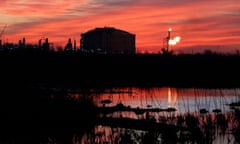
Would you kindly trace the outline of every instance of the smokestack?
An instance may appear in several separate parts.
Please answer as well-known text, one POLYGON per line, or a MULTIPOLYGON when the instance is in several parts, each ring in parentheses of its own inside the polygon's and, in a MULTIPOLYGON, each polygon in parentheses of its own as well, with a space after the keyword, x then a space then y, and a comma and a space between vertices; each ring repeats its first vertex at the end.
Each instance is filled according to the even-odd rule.
POLYGON ((23 47, 25 47, 26 41, 24 37, 23 40, 23 47))
POLYGON ((169 40, 171 36, 171 32, 172 30, 173 29, 169 28, 168 33, 168 38, 169 40))
POLYGON ((39 49, 42 45, 41 38, 38 43, 39 47, 39 49))
POLYGON ((46 44, 48 44, 48 38, 46 38, 45 41, 46 44))
POLYGON ((21 48, 22 44, 22 41, 20 39, 19 41, 19 45, 21 48))
POLYGON ((167 42, 167 52, 169 49, 169 42, 171 37, 171 33, 172 29, 170 27, 168 31, 167 42))
POLYGON ((45 41, 44 45, 44 49, 48 50, 50 47, 48 38, 46 38, 45 41))
POLYGON ((74 40, 74 51, 76 51, 76 40, 74 40))

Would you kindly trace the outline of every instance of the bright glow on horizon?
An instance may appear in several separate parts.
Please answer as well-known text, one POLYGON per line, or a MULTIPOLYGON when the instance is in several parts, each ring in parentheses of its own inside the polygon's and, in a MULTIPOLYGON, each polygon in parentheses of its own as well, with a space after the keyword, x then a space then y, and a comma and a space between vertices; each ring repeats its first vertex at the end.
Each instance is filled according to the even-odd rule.
POLYGON ((174 41, 178 42, 176 43, 180 42, 181 37, 177 36, 174 38, 174 41))
POLYGON ((232 51, 240 48, 240 29, 239 25, 240 21, 240 0, 224 0, 212 1, 204 0, 200 1, 178 0, 171 0, 167 1, 159 0, 140 0, 136 1, 130 0, 118 0, 114 1, 106 0, 67 0, 54 0, 50 1, 46 0, 37 1, 27 0, 3 0, 0 4, 0 15, 1 19, 0 24, 0 31, 6 23, 8 27, 4 33, 4 38, 11 42, 18 43, 18 40, 25 37, 28 43, 37 43, 42 36, 48 37, 50 42, 54 42, 54 46, 64 46, 67 42, 68 38, 76 39, 78 48, 79 44, 80 34, 97 27, 111 26, 120 29, 136 34, 136 45, 137 51, 151 51, 155 53, 161 52, 162 44, 162 40, 166 35, 166 30, 171 26, 174 30, 174 34, 181 36, 181 46, 173 50, 186 51, 194 49, 196 51, 203 49, 201 48, 211 49, 215 51, 232 51), (202 13, 194 13, 199 10, 202 13))
POLYGON ((173 39, 170 39, 169 41, 169 45, 175 45, 180 42, 181 37, 177 36, 173 39))
POLYGON ((169 44, 172 45, 176 45, 177 43, 177 42, 173 40, 169 40, 169 44))

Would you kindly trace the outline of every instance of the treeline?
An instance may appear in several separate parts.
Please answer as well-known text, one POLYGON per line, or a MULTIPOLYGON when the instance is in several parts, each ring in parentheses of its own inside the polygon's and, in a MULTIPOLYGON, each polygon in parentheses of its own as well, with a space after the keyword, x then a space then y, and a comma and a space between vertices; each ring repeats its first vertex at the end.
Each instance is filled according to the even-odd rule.
POLYGON ((209 53, 190 55, 185 54, 179 55, 146 54, 100 54, 56 52, 37 52, 33 51, 27 52, 18 51, 14 52, 5 52, 0 53, 1 74, 3 81, 12 82, 11 84, 29 84, 27 85, 39 84, 57 86, 128 86, 164 86, 187 87, 236 87, 240 86, 240 78, 239 74, 240 56, 236 54, 234 55, 226 55, 213 53, 209 53))

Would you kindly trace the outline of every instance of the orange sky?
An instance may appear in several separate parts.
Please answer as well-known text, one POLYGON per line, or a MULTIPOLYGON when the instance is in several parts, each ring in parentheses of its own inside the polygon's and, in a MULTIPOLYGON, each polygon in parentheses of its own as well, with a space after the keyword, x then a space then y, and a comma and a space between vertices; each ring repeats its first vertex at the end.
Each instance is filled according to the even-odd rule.
POLYGON ((176 45, 170 48, 177 52, 197 52, 206 49, 210 49, 221 52, 232 52, 240 49, 240 0, 161 0, 74 0, 43 0, 39 1, 29 0, 1 0, 0 7, 0 31, 6 24, 7 26, 2 36, 5 41, 16 43, 25 36, 27 43, 37 43, 41 37, 48 37, 50 42, 53 42, 55 47, 62 45, 63 47, 67 42, 68 38, 76 39, 79 45, 80 34, 97 27, 109 26, 124 30, 136 34, 136 44, 137 52, 152 52, 156 53, 160 51, 163 46, 163 38, 167 36, 168 28, 172 27, 172 37, 181 36, 181 41, 176 45))

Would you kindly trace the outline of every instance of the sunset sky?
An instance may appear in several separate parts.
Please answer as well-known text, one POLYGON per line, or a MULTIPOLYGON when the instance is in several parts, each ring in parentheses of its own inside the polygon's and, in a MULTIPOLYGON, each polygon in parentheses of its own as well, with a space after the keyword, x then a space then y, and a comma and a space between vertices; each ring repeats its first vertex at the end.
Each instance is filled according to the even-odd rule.
POLYGON ((136 34, 136 44, 137 52, 160 52, 163 45, 163 40, 167 35, 168 28, 172 28, 172 37, 181 36, 181 41, 176 45, 171 47, 174 51, 183 52, 196 52, 205 49, 210 49, 221 52, 230 52, 240 50, 240 0, 50 0, 42 0, 38 1, 32 0, 1 0, 0 5, 0 33, 5 25, 8 25, 2 36, 2 40, 10 42, 17 43, 19 39, 26 38, 27 43, 37 43, 40 38, 44 37, 48 37, 50 42, 53 42, 55 47, 64 46, 67 42, 68 38, 76 39, 79 48, 80 34, 97 27, 102 27, 106 26, 124 30, 136 34))

